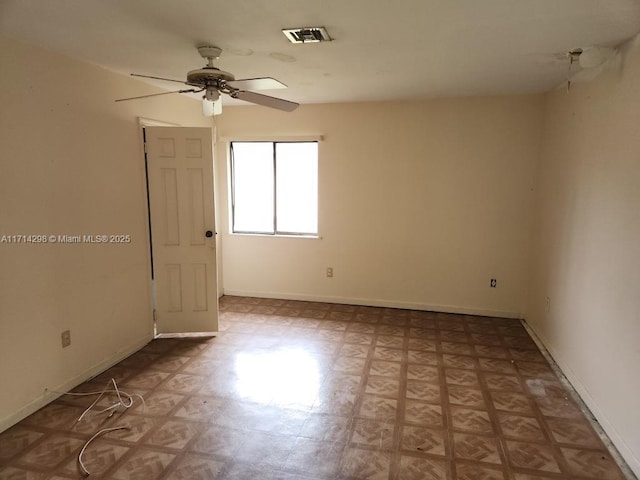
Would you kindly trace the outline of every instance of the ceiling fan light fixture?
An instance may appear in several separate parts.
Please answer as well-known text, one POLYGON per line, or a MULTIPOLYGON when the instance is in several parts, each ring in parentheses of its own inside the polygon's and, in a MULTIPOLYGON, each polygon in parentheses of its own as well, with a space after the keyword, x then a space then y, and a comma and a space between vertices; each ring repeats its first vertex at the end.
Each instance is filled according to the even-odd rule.
POLYGON ((218 90, 214 88, 210 87, 206 89, 204 99, 205 99, 212 102, 216 101, 220 98, 220 94, 218 90))
POLYGON ((283 29, 282 31, 285 36, 290 42, 295 44, 314 43, 326 42, 332 40, 325 27, 301 27, 303 28, 283 29))
POLYGON ((211 116, 218 115, 222 113, 222 103, 220 99, 220 93, 217 89, 212 87, 208 87, 205 91, 205 94, 202 99, 202 110, 204 116, 211 116))
POLYGON ((202 104, 202 110, 203 116, 209 117, 214 116, 220 115, 222 112, 222 101, 220 100, 213 101, 209 100, 205 97, 203 97, 202 104))

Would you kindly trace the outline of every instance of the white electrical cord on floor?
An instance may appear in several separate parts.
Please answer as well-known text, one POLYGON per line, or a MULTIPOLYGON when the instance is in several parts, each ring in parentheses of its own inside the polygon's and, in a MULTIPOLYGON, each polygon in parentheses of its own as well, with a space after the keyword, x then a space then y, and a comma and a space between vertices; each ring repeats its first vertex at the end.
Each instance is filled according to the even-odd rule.
MULTIPOLYGON (((138 397, 142 402, 143 406, 146 406, 143 396, 139 394, 130 394, 119 389, 114 378, 112 378, 102 391, 92 392, 64 392, 66 393, 52 391, 50 392, 74 396, 84 396, 99 395, 83 412, 74 423, 74 425, 82 420, 100 400, 106 393, 115 393, 118 399, 117 403, 98 411, 93 412, 97 414, 110 412, 107 418, 110 418, 118 407, 122 407, 126 410, 132 407, 134 403, 134 397, 138 397), (113 384, 113 388, 109 387, 113 384)), ((84 445, 80 451, 78 457, 78 462, 82 475, 86 477, 90 475, 90 473, 84 464, 82 459, 85 451, 91 442, 100 436, 113 431, 127 429, 131 428, 128 426, 119 426, 102 429, 95 433, 84 445)))
MULTIPOLYGON (((116 393, 119 401, 117 403, 98 411, 93 412, 99 414, 111 410, 113 410, 121 406, 127 409, 133 406, 134 398, 135 396, 141 400, 144 407, 146 406, 143 396, 139 394, 130 394, 119 389, 113 377, 107 384, 103 390, 90 392, 60 392, 47 389, 47 392, 70 396, 86 396, 99 395, 97 399, 82 413, 75 423, 80 422, 85 416, 106 393, 116 393), (108 388, 109 384, 113 384, 113 388, 108 388), (123 401, 123 395, 128 402, 123 401)), ((113 415, 116 412, 112 411, 109 417, 113 415)))
POLYGON ((93 440, 100 436, 113 431, 125 429, 130 429, 129 425, 116 427, 106 428, 99 431, 90 438, 84 445, 80 451, 78 457, 78 463, 81 470, 82 475, 86 477, 90 475, 90 473, 85 466, 83 462, 82 458, 86 449, 93 440))
MULTIPOLYGON (((128 394, 124 392, 120 392, 114 379, 112 378, 107 384, 104 389, 94 401, 80 416, 76 421, 76 423, 80 422, 84 417, 98 402, 108 391, 115 392, 119 401, 113 405, 95 413, 103 413, 107 411, 112 410, 121 406, 126 409, 130 408, 134 403, 133 396, 139 397, 142 401, 144 406, 144 400, 142 396, 137 394, 128 394), (126 404, 120 393, 124 394, 128 401, 126 404), (110 390, 108 387, 111 382, 113 385, 113 390, 110 390)), ((113 415, 114 411, 113 410, 109 416, 113 415)))

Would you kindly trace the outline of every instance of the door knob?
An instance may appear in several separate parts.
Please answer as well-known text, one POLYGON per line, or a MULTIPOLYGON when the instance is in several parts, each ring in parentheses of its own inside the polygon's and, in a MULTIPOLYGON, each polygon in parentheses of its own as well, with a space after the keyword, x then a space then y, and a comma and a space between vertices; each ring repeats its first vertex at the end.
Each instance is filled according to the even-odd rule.
POLYGON ((213 236, 213 232, 211 230, 207 230, 205 234, 206 238, 211 238, 213 236))

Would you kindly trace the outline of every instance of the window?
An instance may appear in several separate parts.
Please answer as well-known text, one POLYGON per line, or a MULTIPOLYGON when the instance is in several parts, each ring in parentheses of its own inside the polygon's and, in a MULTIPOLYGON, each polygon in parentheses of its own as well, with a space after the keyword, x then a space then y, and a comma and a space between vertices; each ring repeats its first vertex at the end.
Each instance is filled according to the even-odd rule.
POLYGON ((318 142, 231 142, 231 160, 232 232, 280 235, 318 235, 318 142))

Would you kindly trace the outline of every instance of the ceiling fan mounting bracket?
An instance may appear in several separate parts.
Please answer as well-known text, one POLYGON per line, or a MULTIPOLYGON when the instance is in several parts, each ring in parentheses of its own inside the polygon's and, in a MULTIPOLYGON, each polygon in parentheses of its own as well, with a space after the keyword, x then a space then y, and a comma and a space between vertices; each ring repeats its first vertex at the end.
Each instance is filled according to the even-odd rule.
POLYGON ((199 52, 202 57, 209 60, 210 62, 214 59, 218 59, 222 53, 222 49, 218 47, 214 46, 201 46, 197 48, 199 52))

